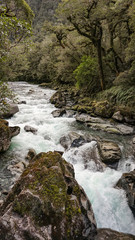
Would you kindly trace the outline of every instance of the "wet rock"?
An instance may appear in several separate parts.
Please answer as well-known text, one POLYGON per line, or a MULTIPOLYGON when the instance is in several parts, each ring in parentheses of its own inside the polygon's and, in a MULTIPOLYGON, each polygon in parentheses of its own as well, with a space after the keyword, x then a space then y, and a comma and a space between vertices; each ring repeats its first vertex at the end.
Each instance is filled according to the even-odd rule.
POLYGON ((64 95, 61 91, 58 91, 51 97, 50 102, 53 104, 55 104, 55 107, 61 108, 65 106, 66 106, 66 99, 64 95))
POLYGON ((132 140, 132 143, 135 144, 135 136, 132 140))
POLYGON ((60 109, 58 110, 54 110, 52 113, 53 117, 56 118, 54 117, 59 117, 63 116, 66 112, 66 110, 64 109, 60 109))
POLYGON ((28 95, 32 94, 33 92, 34 94, 34 89, 30 89, 28 92, 28 95))
POLYGON ((66 149, 70 148, 71 147, 77 147, 81 146, 84 142, 86 142, 85 138, 81 135, 75 132, 70 132, 69 134, 60 138, 60 144, 66 149))
POLYGON ((38 130, 37 129, 27 125, 24 127, 24 129, 26 132, 30 132, 34 134, 36 134, 38 130))
POLYGON ((71 118, 77 113, 73 110, 66 110, 66 116, 69 118, 71 118))
POLYGON ((112 117, 112 119, 116 120, 117 121, 122 122, 124 119, 123 115, 119 112, 121 111, 118 111, 114 113, 112 117))
POLYGON ((132 127, 122 124, 118 124, 111 122, 113 121, 108 120, 104 120, 100 118, 98 118, 92 117, 87 114, 76 115, 76 121, 80 123, 84 123, 87 126, 95 130, 100 130, 113 134, 126 135, 130 135, 134 134, 134 127, 132 127))
POLYGON ((0 118, 0 152, 2 152, 6 151, 9 147, 11 142, 11 138, 19 134, 20 130, 20 128, 16 126, 17 127, 10 127, 8 126, 8 122, 4 120, 1 120, 0 118))
POLYGON ((21 101, 19 102, 17 103, 19 104, 26 104, 26 101, 21 101))
POLYGON ((10 134, 11 138, 18 135, 20 132, 20 127, 16 126, 12 127, 9 127, 10 131, 10 134))
POLYGON ((133 171, 132 171, 128 173, 124 173, 116 185, 117 186, 120 188, 124 189, 125 190, 129 205, 135 217, 135 170, 133 171))
POLYGON ((135 236, 134 236, 130 234, 122 233, 109 229, 98 229, 97 232, 97 237, 96 235, 95 240, 135 240, 135 236))
POLYGON ((11 117, 18 112, 19 112, 19 110, 18 105, 11 103, 13 104, 9 104, 9 106, 8 110, 4 113, 0 113, 0 118, 10 118, 11 117))
POLYGON ((26 157, 24 158, 27 160, 31 162, 36 155, 36 151, 33 149, 29 149, 29 150, 26 157))
POLYGON ((51 152, 47 153, 41 153, 36 156, 34 162, 29 165, 13 188, 11 192, 2 206, 0 222, 0 239, 4 240, 11 239, 17 240, 30 239, 34 239, 39 240, 44 239, 48 239, 52 240, 56 239, 63 240, 61 239, 94 240, 96 233, 96 224, 91 205, 84 191, 77 183, 72 173, 73 172, 68 170, 72 167, 63 159, 60 154, 51 152))
POLYGON ((99 150, 102 160, 105 164, 113 164, 119 161, 121 157, 122 156, 121 151, 119 147, 116 143, 107 141, 103 141, 98 144, 99 150))
POLYGON ((84 167, 87 169, 94 171, 100 171, 102 172, 106 167, 106 165, 102 162, 100 157, 99 152, 97 145, 97 142, 95 141, 93 141, 91 146, 90 147, 88 142, 87 144, 83 146, 83 148, 81 152, 82 158, 84 162, 84 167))

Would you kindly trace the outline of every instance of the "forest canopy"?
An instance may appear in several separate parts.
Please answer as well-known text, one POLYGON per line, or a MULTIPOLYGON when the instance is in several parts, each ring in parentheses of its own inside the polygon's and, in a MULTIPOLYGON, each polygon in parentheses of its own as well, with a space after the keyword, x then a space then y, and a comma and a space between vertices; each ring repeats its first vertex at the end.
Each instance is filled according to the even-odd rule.
POLYGON ((134 88, 135 84, 135 52, 135 2, 132 0, 75 0, 50 1, 44 0, 38 1, 28 0, 28 5, 24 0, 17 1, 9 0, 7 5, 1 5, 1 18, 5 26, 2 30, 0 51, 2 56, 8 53, 8 57, 4 60, 4 64, 1 69, 1 78, 11 81, 16 80, 23 80, 31 82, 52 84, 59 86, 64 85, 73 86, 79 89, 91 98, 95 97, 108 98, 110 93, 116 97, 118 103, 123 104, 133 105, 135 98, 135 92, 134 88), (33 27, 33 36, 31 37, 30 23, 33 17, 33 13, 31 9, 33 9, 35 16, 33 27), (29 43, 21 42, 29 35, 29 43), (48 10, 48 14, 43 14, 46 9, 46 5, 48 10), (130 87, 130 92, 126 89, 130 87))

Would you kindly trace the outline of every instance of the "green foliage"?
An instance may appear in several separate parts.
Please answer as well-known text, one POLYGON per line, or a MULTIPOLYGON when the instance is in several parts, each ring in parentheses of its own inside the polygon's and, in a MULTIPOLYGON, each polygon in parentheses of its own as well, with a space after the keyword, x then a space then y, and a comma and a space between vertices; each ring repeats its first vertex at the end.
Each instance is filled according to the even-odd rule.
POLYGON ((135 99, 135 87, 133 86, 127 88, 126 86, 121 86, 121 85, 119 86, 114 86, 109 89, 106 90, 97 94, 96 96, 96 100, 103 100, 105 99, 116 105, 122 105, 132 107, 134 107, 135 99))
POLYGON ((95 93, 98 89, 99 91, 98 84, 99 86, 98 79, 97 63, 97 59, 93 58, 89 56, 83 56, 80 64, 76 69, 74 72, 75 77, 77 81, 77 87, 82 88, 82 87, 87 88, 90 93, 95 93))

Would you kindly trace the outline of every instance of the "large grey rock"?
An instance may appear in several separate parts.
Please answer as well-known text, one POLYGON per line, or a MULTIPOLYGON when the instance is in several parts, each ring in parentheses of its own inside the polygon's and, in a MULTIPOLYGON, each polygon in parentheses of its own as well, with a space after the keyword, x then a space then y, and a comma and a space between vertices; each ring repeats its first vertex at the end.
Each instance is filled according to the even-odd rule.
POLYGON ((4 113, 0 113, 0 118, 10 118, 11 117, 18 112, 19 112, 19 110, 18 105, 11 103, 13 104, 9 104, 8 110, 4 113))
POLYGON ((119 147, 116 143, 107 141, 103 141, 99 143, 98 146, 99 146, 99 150, 102 160, 105 164, 112 164, 119 161, 122 155, 121 151, 119 147))
POLYGON ((78 184, 74 178, 71 165, 64 160, 59 153, 54 153, 50 152, 48 153, 41 153, 36 156, 34 162, 30 164, 26 170, 23 173, 21 177, 15 185, 2 206, 1 210, 0 227, 0 239, 5 240, 22 240, 26 239, 41 240, 62 240, 66 239, 87 240, 94 240, 96 233, 96 224, 91 205, 83 189, 78 184))
POLYGON ((100 130, 113 134, 126 135, 130 135, 134 134, 134 127, 128 126, 123 124, 115 123, 117 122, 113 123, 112 121, 108 120, 104 120, 100 118, 98 118, 92 117, 87 114, 81 114, 76 116, 76 121, 82 123, 83 123, 87 126, 95 130, 100 130))
POLYGON ((11 138, 18 135, 20 132, 20 127, 16 126, 14 127, 10 127, 8 126, 8 122, 4 120, 0 119, 0 152, 2 152, 6 151, 9 147, 11 142, 11 138))
POLYGON ((118 182, 116 186, 117 186, 124 189, 126 191, 126 195, 128 200, 129 205, 135 217, 135 170, 133 171, 132 171, 128 173, 124 173, 118 182))
POLYGON ((37 129, 27 125, 24 127, 24 129, 26 132, 30 132, 34 134, 36 134, 38 130, 37 129))

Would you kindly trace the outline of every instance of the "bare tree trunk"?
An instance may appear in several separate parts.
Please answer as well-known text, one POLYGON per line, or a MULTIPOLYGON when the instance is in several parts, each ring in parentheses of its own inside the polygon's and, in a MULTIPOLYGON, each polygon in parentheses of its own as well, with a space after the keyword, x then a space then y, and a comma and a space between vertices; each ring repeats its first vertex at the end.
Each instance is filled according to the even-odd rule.
POLYGON ((102 56, 102 55, 101 40, 102 39, 99 39, 97 44, 97 48, 98 62, 99 71, 100 85, 102 90, 106 89, 105 88, 105 84, 104 77, 103 69, 102 56))

